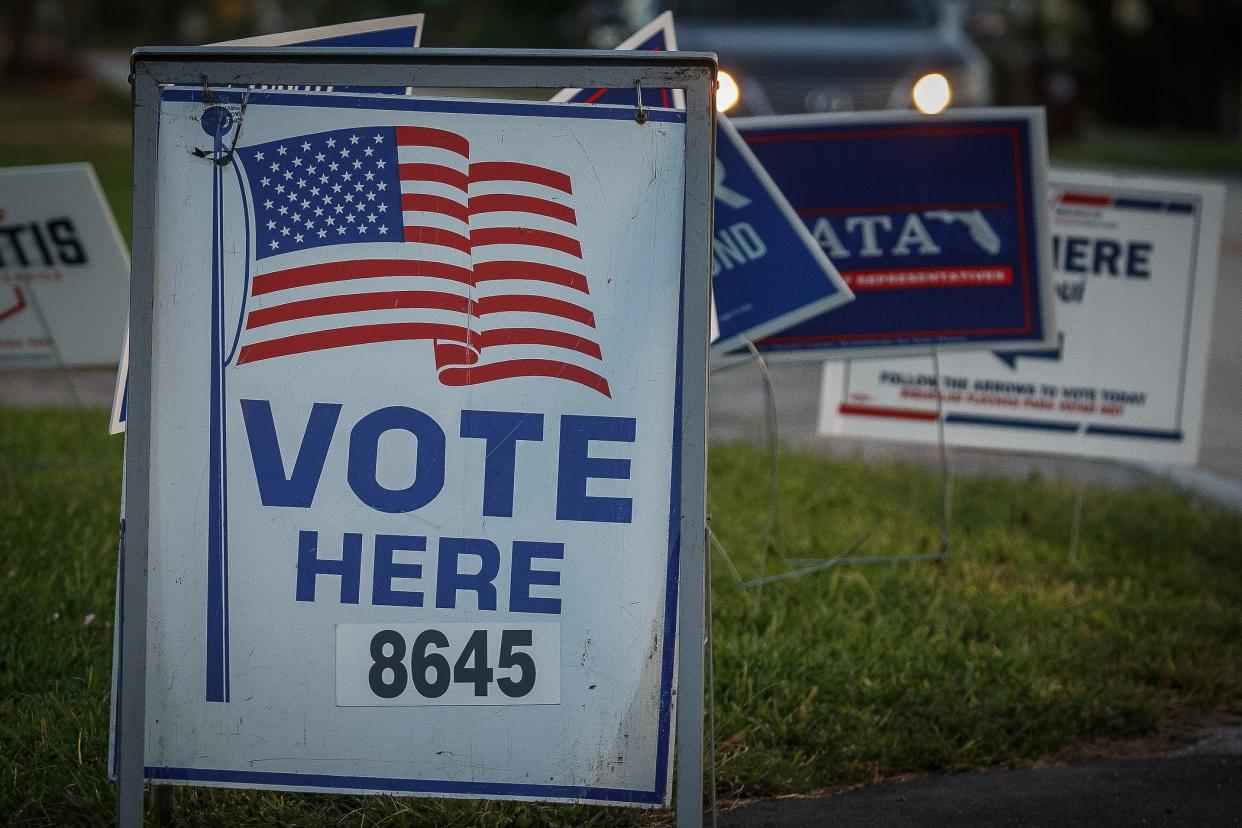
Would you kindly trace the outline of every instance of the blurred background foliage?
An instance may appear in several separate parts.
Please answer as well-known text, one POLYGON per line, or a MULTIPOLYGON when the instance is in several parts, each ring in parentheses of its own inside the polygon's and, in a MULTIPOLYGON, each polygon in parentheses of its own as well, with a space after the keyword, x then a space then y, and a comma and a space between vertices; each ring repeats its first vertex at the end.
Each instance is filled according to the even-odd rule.
MULTIPOLYGON (((967 21, 966 29, 992 63, 996 104, 1040 104, 1048 106, 1051 134, 1074 135, 1096 126, 1207 132, 1240 139, 1242 132, 1242 0, 971 0, 954 4, 967 21)), ((86 76, 91 54, 104 50, 126 51, 138 44, 198 44, 263 33, 416 12, 428 14, 424 46, 517 47, 570 47, 599 42, 592 34, 602 20, 614 19, 621 6, 634 6, 634 0, 423 0, 18 0, 0 3, 0 64, 4 80, 64 80, 86 76)))

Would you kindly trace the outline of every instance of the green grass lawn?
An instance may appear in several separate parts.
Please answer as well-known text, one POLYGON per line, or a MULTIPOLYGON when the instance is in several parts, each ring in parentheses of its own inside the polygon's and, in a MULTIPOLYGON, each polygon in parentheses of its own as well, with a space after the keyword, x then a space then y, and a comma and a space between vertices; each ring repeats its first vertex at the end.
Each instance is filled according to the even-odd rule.
MULTIPOLYGON (((727 798, 809 790, 911 772, 960 769, 1031 761, 1087 740, 1150 735, 1174 716, 1224 709, 1242 714, 1242 517, 1197 505, 1174 489, 1088 490, 1081 546, 1073 557, 1067 551, 1073 491, 1069 485, 983 479, 957 481, 952 561, 945 567, 923 564, 845 568, 767 587, 761 604, 740 589, 717 557, 713 577, 719 793, 727 798)), ((105 770, 121 440, 104 438, 106 414, 0 410, 0 801, 0 812, 13 824, 97 825, 110 819, 114 797, 105 770)), ((774 553, 789 557, 831 557, 871 533, 860 554, 926 552, 938 548, 939 489, 935 474, 912 468, 878 468, 787 453, 781 467, 781 521, 774 553)), ((253 824, 620 825, 649 823, 652 814, 624 810, 186 789, 176 793, 177 825, 253 824)), ((130 152, 125 101, 0 91, 0 166, 85 160, 93 162, 127 239, 130 221, 130 152)), ((768 460, 756 449, 730 446, 711 450, 709 498, 713 526, 744 578, 759 574, 768 460)), ((1056 159, 1236 171, 1237 148, 1221 143, 1121 140, 1058 146, 1056 159)))
POLYGON ((1147 171, 1166 174, 1184 173, 1206 176, 1242 176, 1242 139, 1211 134, 1191 133, 1151 133, 1134 130, 1114 130, 1100 129, 1072 139, 1054 142, 1051 147, 1053 164, 1122 167, 1138 172, 1147 171))
MULTIPOLYGON (((804 791, 912 772, 950 770, 1028 762, 1088 740, 1149 735, 1171 720, 1224 709, 1242 714, 1242 516, 1202 506, 1171 488, 1087 490, 1081 544, 1073 557, 1068 552, 1072 485, 980 479, 957 481, 952 559, 947 566, 920 564, 843 568, 765 587, 761 604, 740 589, 719 556, 713 561, 718 787, 723 798, 804 791)), ((105 769, 121 440, 104 436, 106 413, 0 410, 0 772, 0 810, 10 824, 97 825, 110 819, 114 799, 105 769)), ((860 555, 929 551, 938 547, 939 486, 934 473, 910 467, 877 468, 789 452, 781 457, 781 520, 774 552, 789 557, 832 557, 869 532, 860 555)), ((176 791, 176 824, 644 825, 661 816, 622 809, 256 793, 184 788, 176 791)), ((768 459, 760 449, 715 445, 710 453, 709 498, 713 526, 744 578, 760 572, 768 459)))

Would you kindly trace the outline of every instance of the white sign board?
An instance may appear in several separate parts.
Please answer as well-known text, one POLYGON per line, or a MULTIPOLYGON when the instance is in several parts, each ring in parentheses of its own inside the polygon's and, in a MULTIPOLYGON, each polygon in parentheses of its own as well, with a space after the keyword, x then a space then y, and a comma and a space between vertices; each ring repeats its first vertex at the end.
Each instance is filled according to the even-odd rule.
MULTIPOLYGON (((945 436, 951 445, 1188 464, 1197 460, 1222 220, 1223 190, 1219 185, 1169 179, 1121 177, 1062 170, 1049 174, 1057 318, 1062 333, 1057 347, 1017 353, 940 354, 945 436)), ((825 365, 820 418, 820 433, 930 442, 937 440, 936 385, 930 358, 856 361, 825 365)))
POLYGON ((0 169, 0 367, 114 365, 121 348, 128 306, 129 261, 123 241, 91 165, 84 163, 0 169))
POLYGON ((687 177, 686 113, 655 109, 641 125, 630 108, 252 91, 232 163, 221 166, 189 150, 231 146, 241 92, 217 90, 218 105, 205 109, 199 88, 162 91, 158 131, 151 389, 149 588, 145 766, 152 780, 231 786, 662 805, 669 797, 680 504, 683 214, 687 177))

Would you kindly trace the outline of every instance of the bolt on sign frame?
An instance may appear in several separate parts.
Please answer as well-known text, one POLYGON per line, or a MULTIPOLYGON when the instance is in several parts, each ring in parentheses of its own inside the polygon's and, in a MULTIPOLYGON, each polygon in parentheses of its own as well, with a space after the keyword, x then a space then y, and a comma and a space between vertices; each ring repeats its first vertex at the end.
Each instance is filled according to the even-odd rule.
MULTIPOLYGON (((685 91, 683 224, 681 233, 680 338, 675 360, 682 390, 673 417, 681 438, 673 442, 671 462, 680 468, 671 492, 678 549, 670 596, 675 596, 675 632, 676 643, 666 657, 675 667, 675 683, 663 689, 666 714, 676 726, 662 728, 664 766, 653 789, 635 804, 667 803, 675 742, 676 760, 675 800, 679 825, 698 825, 701 818, 702 713, 703 693, 706 385, 716 58, 708 53, 619 53, 614 51, 424 50, 393 49, 207 48, 142 48, 132 58, 134 133, 134 230, 130 317, 132 325, 129 418, 126 450, 127 512, 121 527, 120 639, 115 729, 118 825, 134 826, 142 823, 148 700, 147 679, 148 635, 148 610, 152 507, 162 481, 152 478, 153 341, 160 304, 156 292, 160 218, 160 140, 161 95, 170 87, 190 87, 234 94, 250 85, 412 86, 426 88, 602 87, 635 89, 635 120, 646 124, 641 89, 677 88, 685 91)), ((515 798, 599 801, 598 797, 567 789, 568 793, 514 793, 515 798)), ((607 163, 609 147, 604 147, 593 163, 607 163)), ((230 162, 219 152, 211 159, 222 165, 230 162)), ((485 796, 511 798, 505 792, 482 792, 485 796)), ((469 789, 438 792, 474 795, 469 789)))

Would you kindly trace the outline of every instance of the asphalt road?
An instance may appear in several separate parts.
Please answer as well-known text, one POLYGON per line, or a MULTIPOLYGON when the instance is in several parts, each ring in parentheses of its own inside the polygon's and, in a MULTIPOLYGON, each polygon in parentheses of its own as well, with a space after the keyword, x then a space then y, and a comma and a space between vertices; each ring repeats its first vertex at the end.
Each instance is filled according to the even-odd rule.
POLYGON ((829 797, 776 799, 753 803, 719 815, 720 828, 799 828, 813 826, 848 826, 852 828, 938 826, 993 828, 1093 826, 1242 826, 1242 727, 1218 728, 1207 738, 1180 754, 1165 757, 1098 760, 1059 766, 930 777, 876 785, 829 797))
POLYGON ((991 772, 879 785, 830 798, 773 800, 747 806, 719 817, 720 828, 798 828, 802 826, 835 826, 899 828, 929 826, 996 828, 1087 826, 1242 826, 1242 757, 1208 755, 1154 760, 1125 759, 1051 768, 991 772))

